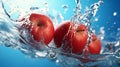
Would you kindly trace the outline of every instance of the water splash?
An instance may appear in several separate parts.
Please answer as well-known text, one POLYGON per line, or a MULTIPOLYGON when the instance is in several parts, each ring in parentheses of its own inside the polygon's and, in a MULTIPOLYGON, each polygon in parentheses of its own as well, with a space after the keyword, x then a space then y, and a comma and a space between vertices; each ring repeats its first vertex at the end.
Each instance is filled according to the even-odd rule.
POLYGON ((65 14, 68 10, 69 6, 64 4, 62 6, 63 10, 64 8, 64 12, 65 14))
MULTIPOLYGON (((91 66, 101 66, 99 67, 107 66, 111 66, 111 64, 116 63, 120 64, 120 41, 110 42, 104 40, 104 33, 105 35, 104 27, 101 27, 100 30, 99 38, 103 41, 104 47, 100 55, 90 55, 87 59, 83 58, 83 55, 78 55, 66 53, 61 52, 60 49, 57 49, 54 44, 53 41, 48 45, 50 46, 46 46, 42 43, 37 42, 33 40, 32 36, 28 30, 24 28, 24 24, 27 24, 29 26, 28 24, 31 24, 29 20, 28 19, 29 15, 33 12, 42 13, 50 17, 55 23, 53 23, 54 25, 59 24, 57 19, 60 18, 61 21, 64 21, 64 18, 62 14, 60 13, 56 13, 59 15, 55 16, 54 16, 48 13, 49 9, 48 8, 48 4, 46 0, 44 3, 45 7, 43 8, 39 7, 38 5, 36 6, 31 6, 28 8, 24 8, 29 10, 27 11, 23 10, 25 9, 20 10, 22 9, 18 6, 13 5, 11 6, 15 8, 11 8, 11 7, 7 5, 12 2, 11 1, 5 0, 4 1, 0 1, 0 10, 1 8, 0 15, 1 15, 0 18, 0 43, 1 45, 5 45, 7 47, 11 47, 19 50, 25 54, 33 58, 39 58, 43 57, 46 58, 46 57, 52 60, 58 64, 62 67, 79 67, 86 66, 84 67, 91 66), (33 44, 35 44, 34 46, 38 46, 41 48, 37 49, 34 47, 33 46, 33 44), (13 16, 14 14, 15 16, 15 17, 13 16), (9 10, 6 10, 7 9, 9 10)), ((103 2, 102 0, 99 1, 93 4, 88 8, 85 10, 84 14, 81 14, 81 11, 82 7, 80 1, 81 0, 75 0, 76 4, 75 11, 74 9, 74 14, 75 14, 71 19, 72 22, 81 23, 87 26, 89 30, 89 34, 91 33, 95 33, 93 28, 91 26, 91 18, 95 17, 96 13, 97 13, 98 9, 103 2)), ((66 10, 68 9, 68 6, 66 5, 61 6, 66 10)), ((116 15, 115 13, 114 15, 116 15)), ((119 28, 118 29, 119 31, 119 28)), ((118 35, 119 37, 119 34, 118 35)))

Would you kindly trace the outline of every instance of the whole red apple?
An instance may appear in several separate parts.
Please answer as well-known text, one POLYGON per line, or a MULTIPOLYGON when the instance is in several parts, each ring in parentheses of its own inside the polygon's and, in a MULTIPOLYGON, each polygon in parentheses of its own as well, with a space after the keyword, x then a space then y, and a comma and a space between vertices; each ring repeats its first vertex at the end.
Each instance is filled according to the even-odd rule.
POLYGON ((91 39, 88 45, 88 49, 91 54, 100 54, 101 49, 102 47, 101 48, 101 43, 99 39, 98 39, 96 35, 92 34, 91 35, 91 39))
POLYGON ((49 44, 52 39, 54 35, 54 27, 52 22, 49 17, 46 16, 41 14, 32 13, 29 18, 29 19, 33 26, 32 27, 31 33, 33 37, 34 40, 38 42, 44 41, 42 42, 47 45, 48 44, 49 44))
POLYGON ((59 47, 64 46, 62 47, 64 51, 65 49, 66 51, 69 47, 71 51, 70 52, 77 54, 81 54, 86 44, 86 42, 88 37, 87 30, 86 26, 82 25, 83 24, 78 24, 70 22, 65 22, 65 23, 59 26, 56 30, 54 36, 54 41, 57 47, 59 47))

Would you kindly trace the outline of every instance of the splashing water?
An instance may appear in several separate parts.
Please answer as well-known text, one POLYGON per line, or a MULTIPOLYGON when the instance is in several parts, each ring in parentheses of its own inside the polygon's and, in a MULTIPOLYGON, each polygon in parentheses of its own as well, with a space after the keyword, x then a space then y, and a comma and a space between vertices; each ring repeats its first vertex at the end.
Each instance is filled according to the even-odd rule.
MULTIPOLYGON (((99 35, 98 35, 102 42, 105 46, 103 48, 100 55, 89 55, 89 57, 87 59, 83 58, 83 55, 78 55, 66 53, 62 53, 58 47, 58 49, 54 46, 54 42, 53 41, 47 46, 40 42, 36 42, 32 37, 32 36, 28 30, 24 28, 24 24, 28 24, 29 25, 31 24, 28 18, 31 13, 35 12, 44 14, 50 17, 54 22, 54 26, 56 26, 59 24, 57 20, 64 21, 64 18, 61 13, 56 16, 49 14, 49 10, 47 1, 44 1, 44 6, 40 7, 40 5, 34 5, 33 7, 30 3, 26 4, 26 7, 17 5, 16 6, 10 3, 14 2, 13 1, 16 2, 18 1, 11 0, 11 1, 7 0, 3 0, 5 1, 0 1, 0 10, 1 8, 0 15, 1 15, 0 18, 0 45, 4 45, 7 47, 9 47, 20 50, 20 51, 29 56, 33 58, 39 58, 44 57, 53 60, 62 67, 79 67, 86 66, 84 67, 91 66, 99 66, 97 67, 112 66, 110 65, 116 63, 120 64, 120 40, 113 42, 109 42, 104 40, 104 33, 105 35, 104 27, 101 27, 100 30, 99 35), (38 46, 41 48, 37 49, 31 45, 35 44, 34 45, 34 46, 38 46), (27 5, 31 5, 31 6, 28 7, 27 5), (11 4, 9 7, 8 4, 11 4)), ((71 21, 74 22, 81 23, 87 26, 88 28, 89 33, 87 34, 94 33, 95 33, 94 30, 91 25, 91 18, 95 17, 96 13, 97 13, 98 9, 103 2, 102 0, 99 1, 91 5, 90 8, 87 8, 84 13, 85 14, 81 14, 81 10, 82 8, 79 0, 75 0, 76 4, 76 6, 74 11, 74 15, 75 16, 71 17, 71 21)), ((62 5, 66 12, 67 11, 69 6, 67 5, 62 5)), ((26 0, 23 1, 21 0, 20 3, 24 4, 26 0)), ((35 4, 37 3, 35 2, 34 2, 35 4)), ((120 36, 119 33, 118 36, 120 36)), ((28 27, 29 29, 29 26, 28 27)))

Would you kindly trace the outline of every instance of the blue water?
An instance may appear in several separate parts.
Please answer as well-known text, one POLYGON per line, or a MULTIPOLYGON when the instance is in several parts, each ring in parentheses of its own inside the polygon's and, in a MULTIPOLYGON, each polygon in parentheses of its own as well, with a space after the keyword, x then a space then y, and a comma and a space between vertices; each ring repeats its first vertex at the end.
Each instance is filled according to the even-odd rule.
MULTIPOLYGON (((104 3, 100 6, 98 11, 96 15, 92 20, 93 20, 92 26, 98 33, 96 34, 99 34, 99 31, 101 27, 103 27, 105 32, 103 46, 105 46, 104 42, 113 42, 117 41, 120 46, 120 8, 119 10, 120 3, 119 5, 120 1, 118 0, 104 0, 104 3), (94 20, 97 18, 99 20, 94 20), (115 14, 116 12, 116 16, 115 14)), ((0 67, 59 67, 60 64, 58 64, 54 62, 55 61, 48 58, 31 58, 17 49, 3 46, 5 44, 0 44, 0 67)), ((52 12, 53 9, 59 13, 61 13, 64 18, 64 20, 68 20, 72 18, 70 17, 74 15, 74 12, 73 12, 76 5, 75 1, 73 0, 58 0, 60 1, 52 0, 46 0, 49 6, 48 7, 51 14, 52 15, 56 16, 55 12, 52 12), (63 6, 66 5, 67 5, 66 12, 65 11, 65 7, 63 10, 63 6)), ((98 1, 99 0, 93 0, 95 1, 91 0, 80 0, 82 8, 81 13, 83 13, 87 5, 88 7, 92 4, 98 1)), ((45 1, 43 0, 43 1, 41 0, 37 0, 40 2, 38 3, 34 3, 30 5, 40 6, 38 7, 44 7, 43 5, 39 5, 41 4, 45 1)), ((110 66, 112 67, 119 67, 120 65, 120 58, 119 56, 119 61, 115 62, 112 63, 114 64, 110 66)), ((19 13, 20 12, 13 14, 11 14, 11 18, 14 19, 16 19, 19 13)), ((21 7, 22 8, 26 10, 26 12, 30 12, 29 11, 26 7, 25 4, 22 4, 21 7)), ((1 25, 4 27, 0 27, 0 29, 8 30, 9 27, 5 27, 3 26, 8 24, 3 24, 5 25, 1 25)), ((6 8, 8 11, 9 12, 10 7, 6 7, 6 8)), ((16 0, 10 0, 14 2, 18 1, 16 0)), ((62 20, 58 19, 58 23, 60 23, 60 21, 62 20)), ((114 61, 114 57, 110 57, 113 58, 114 61)), ((64 67, 64 66, 60 66, 63 67, 64 67)), ((16 5, 18 5, 17 3, 16 5)), ((118 48, 120 48, 119 46, 118 48)), ((111 58, 110 60, 112 60, 111 58)), ((62 65, 62 62, 61 64, 62 65)), ((104 64, 103 65, 104 67, 104 64)))
POLYGON ((1 52, 0 56, 0 60, 1 64, 0 62, 0 67, 34 67, 32 66, 37 67, 50 67, 48 66, 52 67, 51 66, 55 67, 59 67, 53 62, 52 62, 49 60, 45 58, 37 59, 33 59, 29 57, 17 50, 10 48, 2 46, 0 46, 0 54, 1 52))

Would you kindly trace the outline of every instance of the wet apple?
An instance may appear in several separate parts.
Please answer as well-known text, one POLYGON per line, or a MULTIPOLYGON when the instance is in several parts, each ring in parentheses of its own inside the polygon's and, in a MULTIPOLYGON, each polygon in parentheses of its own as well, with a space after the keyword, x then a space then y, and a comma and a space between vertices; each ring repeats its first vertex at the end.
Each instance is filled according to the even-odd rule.
POLYGON ((44 44, 48 45, 52 39, 54 35, 54 27, 52 22, 49 17, 46 16, 41 14, 32 13, 29 18, 29 19, 33 26, 31 32, 32 35, 34 40, 38 42, 43 41, 44 44))
POLYGON ((88 45, 88 49, 91 54, 100 54, 101 48, 102 48, 100 40, 99 40, 95 34, 91 34, 91 39, 88 45))
POLYGON ((54 41, 57 47, 59 47, 64 46, 62 47, 64 51, 65 49, 66 51, 69 47, 71 51, 70 52, 77 54, 81 54, 82 53, 84 48, 86 44, 87 39, 88 37, 87 30, 86 26, 82 24, 78 24, 70 22, 66 22, 62 24, 56 29, 54 36, 54 41))

